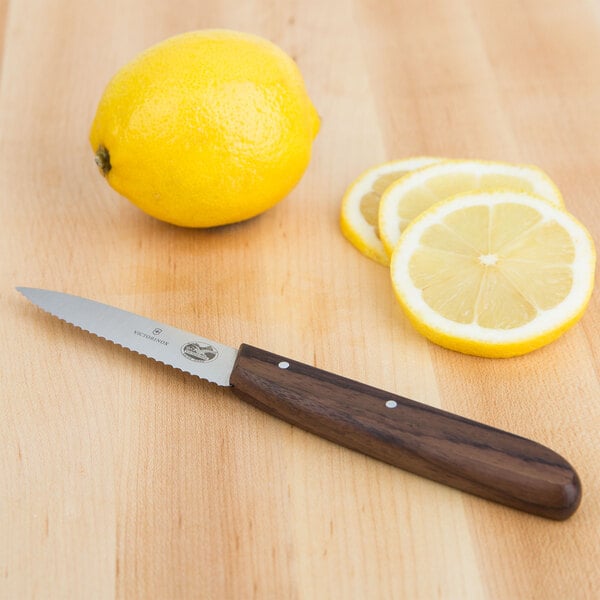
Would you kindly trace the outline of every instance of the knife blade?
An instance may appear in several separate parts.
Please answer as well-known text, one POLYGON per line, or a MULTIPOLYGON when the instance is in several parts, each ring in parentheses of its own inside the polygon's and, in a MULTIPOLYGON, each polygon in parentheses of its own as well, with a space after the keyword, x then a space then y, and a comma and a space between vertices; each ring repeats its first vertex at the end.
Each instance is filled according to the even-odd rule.
POLYGON ((106 304, 61 292, 18 286, 18 291, 43 310, 69 323, 123 347, 190 374, 230 388, 239 398, 272 415, 318 436, 410 472, 492 501, 533 514, 557 520, 566 519, 576 511, 581 501, 581 483, 576 471, 561 455, 536 442, 507 432, 279 355, 244 343, 237 349, 106 304))

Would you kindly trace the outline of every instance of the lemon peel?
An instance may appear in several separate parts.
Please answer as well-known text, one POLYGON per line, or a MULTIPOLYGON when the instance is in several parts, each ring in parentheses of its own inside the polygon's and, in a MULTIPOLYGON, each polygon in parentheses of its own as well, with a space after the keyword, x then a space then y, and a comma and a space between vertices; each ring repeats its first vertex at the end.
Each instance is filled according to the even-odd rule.
POLYGON ((146 213, 166 222, 188 227, 210 227, 246 220, 272 207, 291 191, 303 175, 310 161, 312 143, 319 130, 320 119, 307 93, 301 73, 292 58, 273 43, 254 35, 226 30, 203 30, 178 35, 147 49, 119 70, 108 84, 99 103, 90 133, 90 141, 99 168, 110 185, 146 213))

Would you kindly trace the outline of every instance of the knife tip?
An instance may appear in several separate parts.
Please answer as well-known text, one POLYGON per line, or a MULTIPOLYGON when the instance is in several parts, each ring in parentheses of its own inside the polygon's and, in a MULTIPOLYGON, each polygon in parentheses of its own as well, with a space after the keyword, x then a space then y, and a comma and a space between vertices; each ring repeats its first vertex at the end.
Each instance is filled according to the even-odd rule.
POLYGON ((27 299, 35 303, 36 294, 42 291, 41 289, 37 288, 30 287, 24 286, 15 286, 15 290, 21 294, 27 299))

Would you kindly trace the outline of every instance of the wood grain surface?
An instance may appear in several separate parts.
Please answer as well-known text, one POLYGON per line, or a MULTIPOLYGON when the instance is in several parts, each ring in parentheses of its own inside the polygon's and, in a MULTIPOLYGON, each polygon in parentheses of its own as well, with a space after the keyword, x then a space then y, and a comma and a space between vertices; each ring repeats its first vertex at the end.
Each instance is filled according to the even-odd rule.
POLYGON ((582 321, 552 345, 523 357, 504 360, 480 359, 437 348, 414 332, 395 302, 386 269, 362 257, 341 235, 338 224, 339 203, 346 186, 363 170, 385 160, 422 155, 494 159, 537 164, 558 183, 569 209, 600 239, 600 4, 593 0, 364 0, 296 1, 92 0, 5 0, 0 3, 0 353, 0 599, 354 598, 535 599, 597 598, 600 587, 600 342, 600 299, 596 292, 582 321), (86 137, 96 104, 109 77, 137 52, 172 34, 205 27, 227 27, 265 35, 297 60, 323 121, 309 169, 296 189, 276 208, 244 224, 204 231, 179 229, 148 218, 112 191, 98 174, 86 137), (95 339, 37 310, 13 290, 16 284, 45 287, 83 295, 152 317, 235 346, 245 342, 535 440, 559 452, 578 470, 583 486, 582 506, 567 522, 553 522, 470 496, 344 449, 266 415, 219 388, 95 339))

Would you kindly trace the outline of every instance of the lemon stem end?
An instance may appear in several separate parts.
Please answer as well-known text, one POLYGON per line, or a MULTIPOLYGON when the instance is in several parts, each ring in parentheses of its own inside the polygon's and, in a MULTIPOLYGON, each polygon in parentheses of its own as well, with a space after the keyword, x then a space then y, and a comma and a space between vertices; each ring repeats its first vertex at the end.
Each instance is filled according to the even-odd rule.
POLYGON ((104 145, 100 145, 95 155, 95 162, 101 171, 105 177, 111 169, 110 155, 108 149, 104 145))

